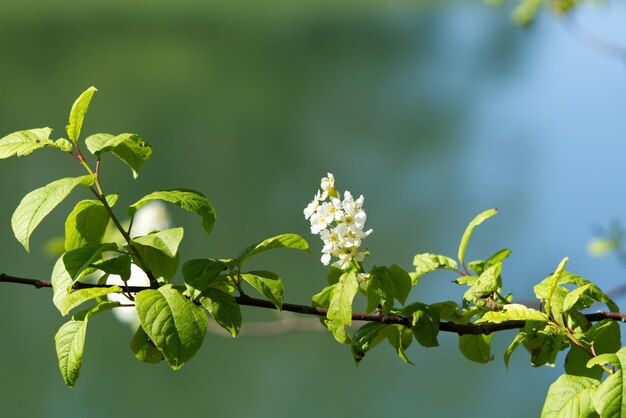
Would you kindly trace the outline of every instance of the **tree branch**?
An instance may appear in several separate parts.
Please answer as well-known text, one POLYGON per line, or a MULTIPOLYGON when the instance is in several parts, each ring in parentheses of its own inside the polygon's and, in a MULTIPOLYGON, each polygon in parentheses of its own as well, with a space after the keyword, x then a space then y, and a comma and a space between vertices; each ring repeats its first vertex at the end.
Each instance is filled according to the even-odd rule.
MULTIPOLYGON (((487 335, 499 331, 523 328, 527 324, 523 319, 498 323, 482 323, 478 324, 472 323, 464 324, 442 321, 439 325, 439 331, 455 333, 459 335, 465 335, 469 334, 476 335, 487 335)), ((352 320, 359 321, 378 322, 386 324, 396 324, 408 327, 412 326, 410 319, 399 315, 357 312, 352 312, 352 320)), ((0 273, 0 282, 30 285, 36 288, 52 288, 51 280, 40 280, 18 277, 0 273)), ((327 309, 312 306, 284 303, 281 310, 301 314, 325 317, 328 311, 327 309)), ((250 306, 275 310, 277 309, 271 301, 253 298, 246 295, 240 295, 234 299, 240 306, 250 306)), ((591 322, 595 322, 607 319, 626 322, 626 312, 600 312, 583 315, 591 322)), ((100 287, 107 288, 113 285, 76 282, 73 286, 74 289, 79 289, 100 287)), ((148 286, 127 286, 124 290, 134 293, 152 288, 148 286)))

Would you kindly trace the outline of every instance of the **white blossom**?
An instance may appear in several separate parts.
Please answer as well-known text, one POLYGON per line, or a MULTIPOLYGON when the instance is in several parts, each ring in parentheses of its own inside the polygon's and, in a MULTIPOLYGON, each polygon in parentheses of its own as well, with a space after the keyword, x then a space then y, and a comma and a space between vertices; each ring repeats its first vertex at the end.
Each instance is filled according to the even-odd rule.
POLYGON ((327 173, 327 177, 323 177, 321 180, 321 184, 320 186, 322 190, 321 200, 325 200, 328 196, 334 197, 335 193, 335 188, 334 184, 335 180, 332 173, 327 173))
POLYGON ((334 257, 333 265, 342 269, 348 268, 353 261, 362 262, 366 255, 359 250, 363 239, 372 234, 372 229, 365 231, 364 227, 367 217, 363 207, 364 198, 362 194, 356 201, 350 191, 344 191, 343 200, 340 199, 334 184, 335 180, 332 173, 328 173, 321 181, 322 192, 318 191, 313 200, 304 210, 305 219, 309 219, 312 234, 319 234, 324 244, 322 251, 321 262, 328 266, 334 257))
POLYGON ((317 210, 319 207, 319 203, 321 196, 320 191, 318 190, 312 202, 310 202, 306 208, 304 210, 305 219, 309 219, 317 210))

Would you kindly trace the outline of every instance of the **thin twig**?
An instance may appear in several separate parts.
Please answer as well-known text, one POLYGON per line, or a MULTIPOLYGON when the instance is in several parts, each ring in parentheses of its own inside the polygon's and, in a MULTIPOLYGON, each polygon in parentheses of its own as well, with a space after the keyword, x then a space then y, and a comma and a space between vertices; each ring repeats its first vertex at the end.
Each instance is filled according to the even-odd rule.
MULTIPOLYGON (((459 335, 487 335, 499 331, 523 328, 527 322, 522 320, 513 320, 499 323, 472 323, 462 324, 442 321, 439 325, 439 331, 455 333, 459 335)), ((379 322, 386 324, 396 324, 411 327, 411 320, 399 315, 375 313, 352 312, 352 320, 357 321, 379 322)), ((40 280, 18 277, 0 273, 0 282, 12 283, 28 285, 38 288, 49 288, 53 285, 50 280, 40 280)), ((328 310, 324 308, 288 303, 284 303, 281 310, 300 314, 320 316, 326 316, 328 310)), ((246 295, 242 295, 234 298, 239 305, 256 307, 277 310, 276 306, 271 301, 253 298, 246 295)), ((595 322, 607 319, 626 322, 626 312, 601 312, 583 315, 591 322, 595 322)), ((73 285, 74 289, 95 288, 108 288, 114 285, 98 284, 93 284, 78 282, 73 285)), ((148 286, 128 286, 128 291, 135 293, 152 288, 148 286)))

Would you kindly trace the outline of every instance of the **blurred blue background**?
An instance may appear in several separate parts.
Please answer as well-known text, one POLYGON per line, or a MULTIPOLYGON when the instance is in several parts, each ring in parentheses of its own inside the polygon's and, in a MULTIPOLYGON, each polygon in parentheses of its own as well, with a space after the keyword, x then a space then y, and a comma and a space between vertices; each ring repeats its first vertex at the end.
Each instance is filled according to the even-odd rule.
MULTIPOLYGON (((344 0, 302 2, 258 1, 20 1, 0 5, 0 130, 3 135, 21 129, 50 126, 62 137, 72 100, 90 85, 98 87, 82 132, 137 132, 154 145, 155 153, 136 181, 126 166, 112 159, 103 161, 104 188, 121 192, 118 211, 152 190, 186 186, 207 194, 219 212, 215 232, 207 238, 193 216, 172 210, 175 221, 187 228, 181 257, 233 257, 246 244, 284 232, 297 232, 310 240, 314 255, 291 252, 260 256, 253 266, 275 269, 285 280, 287 301, 304 304, 325 285, 325 269, 319 262, 320 240, 310 234, 302 213, 327 171, 335 173, 338 189, 366 195, 371 263, 410 265, 414 254, 427 251, 454 255, 464 226, 478 212, 497 205, 500 213, 475 231, 468 258, 482 258, 505 246, 514 250, 504 267, 505 289, 524 301, 532 298, 532 285, 547 276, 564 256, 570 256, 568 268, 609 290, 624 283, 624 270, 613 258, 593 259, 585 251, 594 227, 626 216, 626 196, 623 191, 626 68, 620 61, 585 46, 557 20, 543 14, 535 26, 525 30, 510 24, 507 8, 491 8, 481 3, 391 0, 384 2, 344 0)), ((76 389, 66 389, 58 371, 52 336, 64 321, 52 304, 50 290, 7 284, 0 291, 1 416, 14 417, 132 417, 167 416, 265 417, 480 416, 505 413, 510 417, 538 417, 548 385, 562 372, 562 361, 554 368, 532 369, 523 348, 514 354, 508 372, 501 357, 515 332, 501 333, 494 338, 494 361, 486 365, 472 364, 457 351, 457 335, 441 335, 439 349, 409 348, 415 367, 403 364, 388 346, 377 348, 355 369, 349 350, 320 332, 234 339, 209 334, 197 356, 180 371, 136 362, 128 346, 132 332, 109 314, 90 321, 83 367, 76 389)), ((12 237, 10 215, 24 194, 55 179, 81 173, 69 157, 46 149, 27 159, 2 160, 0 174, 3 202, 0 208, 1 273, 47 279, 54 261, 43 251, 46 240, 63 232, 63 218, 74 202, 59 207, 35 232, 29 256, 12 237)), ((626 6, 617 3, 579 10, 576 17, 588 30, 613 42, 626 44, 626 6)), ((452 275, 434 274, 421 280, 410 298, 423 301, 460 300, 464 289, 450 283, 452 275)), ((244 308, 245 320, 273 320, 273 314, 244 308)))

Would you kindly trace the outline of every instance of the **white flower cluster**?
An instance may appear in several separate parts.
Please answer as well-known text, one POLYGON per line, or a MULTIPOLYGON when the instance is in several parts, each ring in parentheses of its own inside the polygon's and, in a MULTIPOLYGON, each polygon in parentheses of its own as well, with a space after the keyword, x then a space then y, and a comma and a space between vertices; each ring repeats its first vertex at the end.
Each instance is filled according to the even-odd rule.
POLYGON ((321 181, 321 190, 317 192, 313 200, 304 210, 305 219, 310 220, 312 234, 319 234, 324 243, 321 260, 324 265, 328 265, 334 256, 337 260, 332 264, 341 269, 348 268, 353 259, 359 262, 364 260, 364 253, 359 251, 362 240, 372 233, 372 229, 364 231, 364 226, 366 219, 366 214, 363 208, 364 197, 361 195, 356 201, 349 191, 344 191, 343 200, 340 199, 334 184, 335 180, 333 174, 329 173, 321 181))

